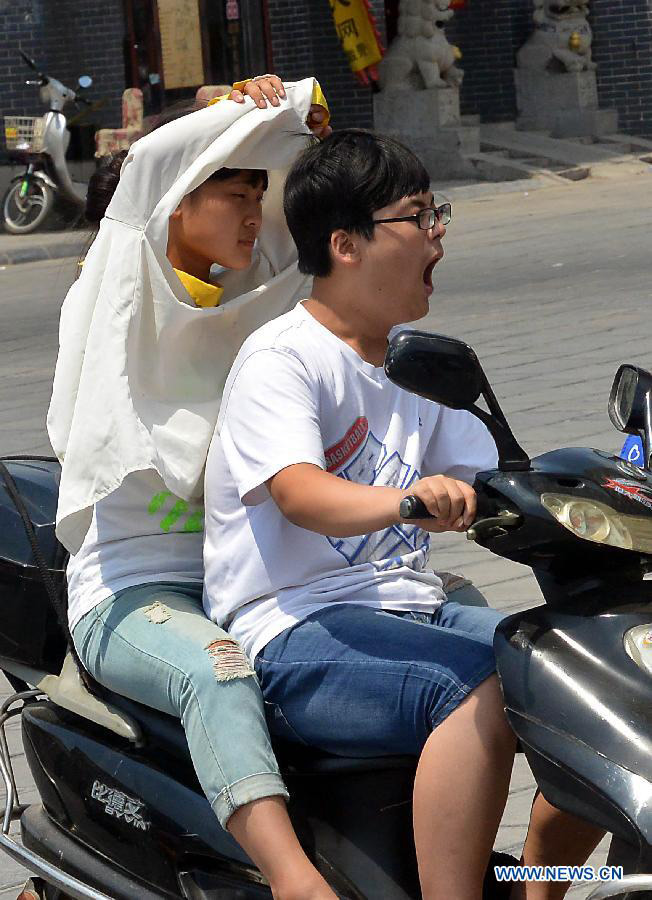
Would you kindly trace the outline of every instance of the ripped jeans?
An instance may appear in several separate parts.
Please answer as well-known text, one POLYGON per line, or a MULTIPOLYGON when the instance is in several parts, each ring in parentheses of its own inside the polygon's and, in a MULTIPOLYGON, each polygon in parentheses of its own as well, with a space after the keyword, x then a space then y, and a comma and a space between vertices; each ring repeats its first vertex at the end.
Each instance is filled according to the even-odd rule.
POLYGON ((79 621, 73 631, 74 644, 85 667, 98 682, 117 693, 180 719, 185 731, 192 761, 202 788, 223 828, 237 808, 257 799, 275 795, 288 797, 270 742, 258 680, 242 650, 227 633, 207 618, 202 607, 202 585, 169 582, 144 584, 123 589, 96 606, 79 621))

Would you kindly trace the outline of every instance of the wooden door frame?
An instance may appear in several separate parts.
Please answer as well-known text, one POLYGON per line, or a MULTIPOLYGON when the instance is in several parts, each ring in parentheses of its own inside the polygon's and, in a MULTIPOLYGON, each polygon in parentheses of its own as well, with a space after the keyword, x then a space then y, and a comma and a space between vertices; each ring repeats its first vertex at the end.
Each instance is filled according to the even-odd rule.
MULTIPOLYGON (((138 71, 138 60, 135 48, 135 37, 134 0, 123 0, 129 46, 130 74, 130 87, 141 87, 138 71)), ((157 0, 149 0, 152 10, 152 18, 154 31, 153 40, 147 45, 148 60, 154 64, 150 70, 158 72, 163 89, 164 87, 163 79, 160 31, 157 0)))

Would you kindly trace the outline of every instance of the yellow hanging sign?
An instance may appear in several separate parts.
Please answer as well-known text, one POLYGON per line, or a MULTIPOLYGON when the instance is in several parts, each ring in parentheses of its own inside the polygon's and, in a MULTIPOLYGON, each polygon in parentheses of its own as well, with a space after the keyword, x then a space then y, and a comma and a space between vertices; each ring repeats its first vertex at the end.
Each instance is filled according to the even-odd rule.
POLYGON ((329 0, 333 14, 335 25, 339 38, 352 70, 357 73, 374 66, 381 61, 383 55, 378 37, 370 16, 370 10, 367 0, 329 0))

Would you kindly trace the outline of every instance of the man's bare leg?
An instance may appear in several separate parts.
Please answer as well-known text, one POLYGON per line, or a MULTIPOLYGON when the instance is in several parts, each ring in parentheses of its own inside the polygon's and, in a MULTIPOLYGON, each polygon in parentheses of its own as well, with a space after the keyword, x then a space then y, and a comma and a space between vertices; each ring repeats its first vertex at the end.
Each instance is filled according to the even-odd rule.
POLYGON ((485 872, 507 797, 515 750, 515 737, 505 717, 497 676, 493 675, 472 692, 430 735, 419 760, 414 789, 414 832, 423 900, 480 900, 485 872))
MULTIPOLYGON (((523 852, 523 865, 535 866, 583 865, 604 835, 603 830, 570 814, 559 810, 546 801, 542 794, 538 793, 535 798, 532 809, 529 827, 523 852)), ((531 882, 516 887, 512 893, 513 900, 562 900, 571 886, 570 882, 531 882)))
POLYGON ((268 880, 275 900, 336 900, 336 895, 311 863, 301 847, 292 826, 284 800, 279 797, 268 797, 247 804, 239 808, 228 820, 227 827, 229 831, 268 880))

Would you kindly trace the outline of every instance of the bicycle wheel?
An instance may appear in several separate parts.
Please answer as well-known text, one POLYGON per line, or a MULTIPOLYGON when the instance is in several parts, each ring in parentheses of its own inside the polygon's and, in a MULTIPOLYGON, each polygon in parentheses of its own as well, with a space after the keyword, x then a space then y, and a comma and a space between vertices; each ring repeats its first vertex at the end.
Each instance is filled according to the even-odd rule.
POLYGON ((13 234, 26 234, 34 231, 42 225, 54 206, 54 194, 50 186, 37 178, 33 178, 29 182, 27 193, 21 197, 22 180, 12 183, 5 194, 2 204, 2 209, 4 225, 6 231, 13 234))

